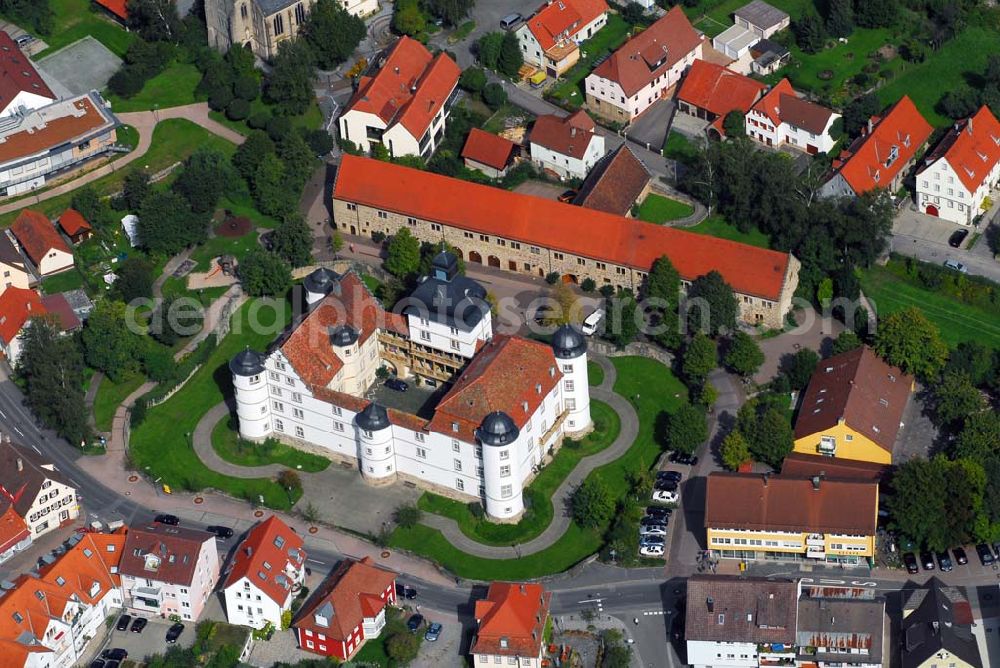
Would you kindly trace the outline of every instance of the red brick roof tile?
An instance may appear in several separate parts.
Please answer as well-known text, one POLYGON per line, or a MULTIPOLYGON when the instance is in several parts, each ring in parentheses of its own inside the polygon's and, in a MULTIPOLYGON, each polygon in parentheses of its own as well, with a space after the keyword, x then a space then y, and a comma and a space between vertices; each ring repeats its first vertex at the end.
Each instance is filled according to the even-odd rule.
POLYGON ((526 25, 540 45, 543 51, 547 51, 560 41, 571 38, 576 32, 595 20, 599 15, 608 11, 608 6, 604 0, 559 0, 548 2, 540 7, 535 14, 527 19, 526 25))
POLYGON ((245 577, 256 587, 281 607, 288 599, 293 582, 285 575, 286 566, 290 565, 293 570, 298 571, 304 564, 306 557, 301 537, 276 516, 272 516, 253 527, 236 550, 230 570, 222 588, 227 588, 245 577))
POLYGON ((542 645, 544 628, 548 617, 552 594, 546 591, 542 585, 537 583, 523 583, 492 582, 486 598, 476 601, 475 615, 478 625, 470 650, 470 654, 500 655, 529 657, 538 656, 542 645))
POLYGON ((596 135, 596 126, 592 119, 582 109, 566 117, 561 117, 554 115, 543 115, 537 117, 528 137, 531 144, 537 144, 560 154, 579 159, 583 158, 592 140, 596 135))
POLYGON ((706 110, 722 118, 731 111, 738 110, 745 114, 761 96, 766 88, 764 84, 714 63, 704 60, 695 60, 681 84, 677 94, 678 99, 698 108, 706 110))
POLYGON ((921 171, 940 158, 945 159, 970 193, 975 193, 1000 158, 1000 123, 987 106, 983 105, 974 115, 955 124, 941 141, 927 157, 921 171))
POLYGON ((120 573, 139 578, 146 578, 181 585, 191 585, 202 546, 211 540, 211 549, 215 549, 215 536, 204 531, 155 523, 147 526, 129 528, 124 551, 119 568, 120 573), (158 560, 158 567, 152 571, 146 569, 146 554, 154 555, 158 560))
POLYGON ((462 158, 471 160, 501 171, 507 167, 516 146, 513 142, 493 134, 474 127, 470 132, 461 153, 462 158))
POLYGON ((28 209, 23 209, 10 228, 30 259, 38 266, 51 250, 59 250, 72 255, 72 251, 56 230, 54 225, 44 214, 28 209))
POLYGON ((349 558, 342 561, 301 609, 292 624, 293 628, 310 630, 315 633, 321 633, 335 640, 345 641, 350 638, 355 627, 361 625, 364 619, 376 616, 381 609, 395 601, 394 585, 397 574, 377 566, 369 556, 357 561, 349 558), (320 611, 330 621, 328 626, 318 625, 314 616, 320 611))
POLYGON ((32 317, 40 316, 46 313, 40 297, 36 291, 10 286, 0 296, 0 340, 8 344, 14 339, 28 320, 32 317))
POLYGON ((25 92, 55 100, 56 96, 42 78, 29 59, 6 31, 0 31, 0 109, 6 108, 16 97, 20 92, 25 92))
POLYGON ((589 173, 573 203, 582 206, 622 216, 626 216, 651 179, 651 175, 642 163, 624 142, 614 153, 604 157, 589 173))
POLYGON ((128 20, 127 0, 93 0, 99 5, 104 8, 123 21, 128 20))
POLYGON ((68 208, 59 218, 58 223, 60 227, 66 235, 72 237, 82 232, 92 231, 92 227, 76 209, 68 208))
POLYGON ((115 121, 108 111, 99 110, 87 95, 72 101, 66 100, 29 112, 29 116, 44 122, 44 127, 38 128, 36 123, 31 127, 6 135, 6 140, 0 144, 0 163, 23 158, 75 140, 104 127, 109 130, 114 127, 115 121), (70 106, 74 108, 73 112, 68 111, 70 106))

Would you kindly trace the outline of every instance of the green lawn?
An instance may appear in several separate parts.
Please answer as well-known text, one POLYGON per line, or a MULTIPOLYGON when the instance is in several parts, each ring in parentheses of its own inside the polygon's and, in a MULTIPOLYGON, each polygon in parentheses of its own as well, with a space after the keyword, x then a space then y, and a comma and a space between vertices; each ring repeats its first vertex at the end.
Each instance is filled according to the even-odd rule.
POLYGON ((604 380, 604 372, 602 367, 597 363, 589 360, 587 366, 589 385, 592 386, 598 386, 602 384, 604 380))
MULTIPOLYGON (((603 531, 584 530, 572 522, 565 533, 554 545, 537 553, 510 560, 487 559, 471 556, 452 546, 439 531, 419 524, 411 529, 397 528, 391 537, 391 545, 428 558, 455 574, 463 577, 482 580, 514 580, 532 578, 565 571, 600 549, 603 542, 603 531)), ((686 400, 687 389, 664 365, 649 359, 637 357, 620 357, 612 359, 619 375, 613 390, 628 399, 636 408, 640 420, 638 437, 628 451, 618 460, 600 468, 591 474, 600 476, 615 497, 620 498, 628 491, 627 472, 639 469, 649 469, 655 462, 661 450, 654 438, 654 426, 657 415, 662 411, 673 412, 686 400)))
POLYGON ((229 359, 247 346, 261 351, 274 339, 282 326, 287 324, 290 314, 287 302, 281 302, 284 313, 276 314, 272 308, 261 308, 255 318, 260 327, 249 327, 248 312, 259 302, 251 300, 235 313, 233 330, 220 344, 207 361, 178 392, 165 402, 149 409, 146 418, 131 434, 130 451, 137 469, 175 488, 193 490, 216 489, 238 498, 256 501, 259 495, 264 497, 264 506, 284 510, 294 505, 287 492, 270 479, 238 479, 219 474, 207 468, 196 455, 191 446, 190 435, 205 412, 222 401, 230 391, 229 359))
POLYGON ((455 29, 453 33, 448 37, 449 44, 454 44, 463 40, 475 29, 476 25, 475 21, 470 21, 463 22, 463 23, 455 29))
POLYGON ((694 142, 684 135, 677 132, 669 132, 665 140, 662 152, 665 157, 684 162, 695 158, 700 154, 702 149, 694 142))
POLYGON ((651 193, 646 198, 638 208, 637 218, 650 223, 661 224, 686 217, 692 214, 694 210, 692 206, 684 202, 651 193))
POLYGON ((111 431, 114 414, 122 401, 140 387, 146 379, 141 373, 133 373, 118 384, 114 383, 107 377, 103 378, 94 400, 93 410, 96 427, 98 431, 107 432, 111 431))
MULTIPOLYGON (((991 309, 963 303, 954 296, 925 288, 917 280, 902 276, 900 271, 893 271, 898 268, 891 263, 886 267, 876 266, 862 273, 861 283, 863 292, 872 302, 880 317, 910 307, 917 307, 939 328, 943 339, 952 346, 964 341, 977 341, 995 349, 1000 349, 1000 308, 995 306, 991 309)), ((956 277, 957 281, 969 280, 964 277, 956 277)))
POLYGON ((120 57, 124 55, 134 36, 117 24, 101 9, 89 0, 48 0, 55 19, 54 26, 51 35, 41 37, 48 45, 47 49, 34 56, 35 60, 48 55, 71 43, 90 35, 106 46, 110 50, 120 57))
POLYGON ((547 94, 560 104, 578 109, 585 101, 583 82, 593 69, 596 60, 611 53, 624 43, 629 35, 630 27, 618 14, 609 14, 607 24, 590 39, 584 42, 580 47, 580 60, 560 78, 557 84, 548 89, 547 94))
POLYGON ((250 467, 271 464, 280 464, 292 469, 296 469, 308 472, 318 472, 326 469, 330 463, 329 459, 314 454, 301 451, 272 439, 260 443, 256 443, 240 439, 231 417, 225 417, 214 427, 211 435, 212 447, 221 458, 231 463, 250 467))
POLYGON ((119 113, 162 109, 194 103, 201 99, 194 92, 201 79, 201 73, 194 65, 175 61, 162 72, 146 82, 142 90, 133 97, 126 99, 110 94, 108 96, 114 110, 119 113))
POLYGON ((133 150, 137 147, 140 138, 138 132, 133 126, 127 125, 121 125, 116 130, 116 139, 117 143, 128 147, 133 150))
POLYGON ((464 534, 478 542, 490 545, 513 545, 528 542, 543 532, 551 523, 553 516, 552 495, 582 459, 603 450, 611 444, 620 432, 620 421, 618 415, 606 404, 594 400, 591 404, 591 412, 595 425, 594 431, 579 441, 568 439, 550 463, 546 465, 524 492, 531 505, 521 520, 516 524, 500 524, 476 518, 470 510, 469 505, 431 493, 424 493, 417 503, 422 510, 455 519, 464 534))
POLYGON ((42 290, 45 294, 50 295, 66 291, 78 289, 84 287, 84 280, 83 276, 75 267, 44 279, 41 284, 42 290))
MULTIPOLYGON (((803 52, 795 45, 790 46, 793 64, 779 71, 775 77, 787 76, 797 90, 837 92, 845 82, 858 74, 873 61, 867 55, 894 41, 890 29, 856 29, 846 43, 839 43, 816 54, 808 54, 803 52), (829 80, 821 80, 818 75, 826 70, 832 71, 833 75, 829 80)), ((896 67, 901 59, 897 58, 889 63, 884 63, 880 67, 896 67)))
POLYGON ((519 124, 526 125, 532 121, 534 117, 526 111, 510 103, 506 103, 500 107, 497 111, 492 113, 482 127, 483 130, 492 134, 498 134, 507 128, 507 123, 508 119, 513 119, 519 124))
POLYGON ((722 238, 762 248, 769 248, 769 237, 755 228, 746 233, 739 231, 736 227, 729 223, 721 215, 712 215, 696 225, 684 229, 691 232, 722 238))

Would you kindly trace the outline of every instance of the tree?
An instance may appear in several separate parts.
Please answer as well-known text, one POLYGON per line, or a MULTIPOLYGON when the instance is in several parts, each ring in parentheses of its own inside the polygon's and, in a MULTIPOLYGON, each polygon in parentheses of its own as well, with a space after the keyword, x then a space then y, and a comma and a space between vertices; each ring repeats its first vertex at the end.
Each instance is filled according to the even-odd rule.
POLYGON ((973 385, 980 387, 990 383, 995 379, 997 372, 997 356, 992 349, 976 341, 961 342, 950 354, 946 369, 967 373, 973 385))
POLYGON ((70 206, 82 215, 81 216, 95 228, 99 230, 109 226, 114 222, 112 214, 106 202, 100 198, 95 190, 89 186, 84 186, 74 192, 70 206))
POLYGON ((723 361, 731 371, 745 378, 753 376, 764 362, 765 357, 756 341, 747 333, 738 330, 731 339, 723 361))
POLYGON ((818 16, 810 12, 803 14, 801 18, 792 22, 792 31, 799 46, 804 52, 811 54, 817 53, 823 49, 825 45, 826 36, 823 23, 818 16))
POLYGON ((310 46, 317 65, 321 70, 330 70, 349 59, 366 33, 365 23, 362 19, 347 12, 340 3, 333 0, 318 0, 312 7, 300 34, 310 46))
POLYGON ((404 228, 396 233, 389 242, 385 264, 385 269, 398 278, 406 279, 416 273, 420 264, 420 245, 417 239, 412 235, 408 229, 404 228))
POLYGON ((879 0, 875 3, 868 0, 855 0, 854 5, 855 18, 857 25, 866 28, 890 27, 896 22, 899 8, 896 0, 879 0))
POLYGON ((127 174, 123 182, 123 188, 121 199, 126 209, 132 211, 138 210, 152 191, 149 176, 144 170, 136 169, 127 174))
POLYGON ((298 198, 296 191, 290 188, 286 164, 274 153, 265 155, 255 171, 252 181, 251 193, 258 209, 264 214, 279 217, 289 213, 295 210, 298 198))
POLYGON ((419 650, 419 642, 415 634, 404 632, 398 632, 393 634, 387 639, 385 648, 389 658, 395 661, 395 665, 405 666, 411 662, 417 657, 419 650))
POLYGON ((974 113, 980 104, 979 96, 976 91, 966 85, 961 87, 945 92, 939 100, 935 108, 944 115, 956 120, 968 117, 974 113))
POLYGON ((886 362, 920 378, 927 379, 934 377, 942 368, 947 360, 948 349, 941 337, 937 326, 930 322, 916 306, 892 313, 881 321, 875 337, 874 347, 876 351, 886 362))
POLYGON ((686 308, 688 317, 688 326, 693 331, 703 331, 712 336, 735 330, 738 311, 738 304, 733 290, 718 271, 712 270, 707 274, 700 276, 693 281, 687 292, 686 308))
POLYGON ((597 476, 588 476, 576 489, 573 494, 571 500, 572 517, 579 526, 586 529, 600 529, 609 523, 615 511, 615 501, 603 480, 597 476))
POLYGON ((470 66, 463 71, 459 80, 459 85, 464 89, 473 93, 478 93, 482 91, 487 83, 487 78, 484 70, 480 67, 470 66))
POLYGON ((746 136, 745 117, 743 112, 739 110, 733 110, 726 114, 723 121, 723 128, 726 138, 735 139, 746 136))
POLYGON ((150 317, 149 334, 158 341, 165 346, 172 346, 181 338, 194 335, 201 330, 204 317, 204 313, 200 305, 189 299, 185 299, 174 295, 165 296, 150 317))
POLYGON ((498 32, 490 32, 482 36, 477 43, 477 50, 479 62, 483 67, 492 70, 497 70, 504 38, 504 33, 498 32))
POLYGON ((312 232, 303 217, 298 214, 289 214, 275 231, 273 235, 274 251, 293 267, 301 267, 307 265, 311 260, 311 254, 313 239, 312 232))
POLYGON ((433 15, 444 20, 449 26, 458 26, 460 21, 467 16, 475 4, 475 0, 423 0, 423 7, 433 15))
POLYGON ((302 136, 306 143, 313 152, 314 156, 324 156, 328 154, 332 151, 334 145, 333 136, 326 130, 322 129, 304 130, 302 132, 302 136))
POLYGON ((848 136, 852 138, 859 136, 862 130, 867 127, 869 119, 879 113, 882 107, 880 102, 874 93, 870 93, 850 102, 845 108, 843 119, 844 123, 844 129, 848 136))
POLYGON ((922 40, 916 37, 911 37, 903 42, 900 46, 900 55, 909 62, 914 63, 923 63, 927 56, 927 48, 922 40))
POLYGON ((549 308, 543 311, 539 309, 542 316, 542 323, 548 327, 556 327, 567 324, 581 322, 581 306, 576 296, 570 287, 561 281, 556 281, 546 296, 552 303, 546 304, 549 308))
POLYGON ((282 114, 291 116, 303 114, 313 102, 315 96, 312 85, 313 65, 311 49, 305 40, 283 40, 279 45, 278 52, 274 59, 271 72, 266 81, 265 94, 265 101, 275 105, 282 114))
POLYGON ((182 27, 175 3, 171 0, 127 0, 127 13, 128 17, 126 23, 130 30, 135 30, 144 41, 164 41, 177 42, 180 38, 182 27))
POLYGON ((783 460, 792 450, 794 441, 792 427, 787 417, 775 408, 768 408, 759 419, 759 426, 755 433, 755 438, 749 442, 749 449, 754 459, 768 464, 776 469, 780 467, 783 460))
POLYGON ((155 382, 163 382, 172 378, 176 372, 177 366, 172 350, 150 338, 140 338, 137 356, 145 374, 149 379, 155 382))
POLYGON ((952 427, 961 423, 972 414, 985 409, 985 401, 979 391, 972 383, 968 375, 960 371, 946 371, 939 382, 933 385, 931 391, 933 399, 933 414, 934 422, 940 427, 952 427))
POLYGON ((113 285, 112 293, 115 298, 127 304, 136 299, 153 297, 154 269, 151 263, 146 259, 138 255, 128 257, 120 266, 116 272, 117 279, 113 285))
POLYGON ((0 0, 0 8, 6 16, 10 17, 20 24, 33 27, 35 31, 43 35, 51 34, 54 22, 54 15, 49 4, 49 0, 0 0))
POLYGON ((231 161, 221 152, 212 148, 200 147, 185 162, 184 166, 173 185, 173 189, 187 199, 194 214, 212 212, 223 195, 234 183, 235 175, 231 161))
POLYGON ((275 144, 265 132, 257 130, 250 133, 242 144, 236 150, 232 158, 232 162, 238 173, 245 179, 249 181, 253 178, 258 168, 266 156, 275 152, 275 144))
POLYGON ((238 266, 238 274, 245 292, 251 296, 282 296, 291 287, 291 280, 290 267, 282 258, 259 247, 255 247, 248 252, 238 266))
MULTIPOLYGON (((638 310, 638 303, 630 290, 620 290, 613 300, 609 300, 609 304, 613 305, 611 317, 606 324, 603 336, 619 348, 623 348, 630 343, 634 341, 639 332, 640 320, 641 315, 638 310)), ((578 307, 576 311, 577 317, 581 315, 578 307)))
POLYGON ((685 402, 670 418, 668 424, 667 438, 670 449, 683 453, 692 454, 697 450, 699 446, 707 440, 708 436, 707 418, 703 408, 685 402))
POLYGON ((328 238, 328 248, 336 259, 342 250, 344 245, 344 240, 339 230, 334 230, 332 235, 328 238))
POLYGON ((121 301, 103 300, 97 303, 88 318, 81 337, 86 361, 89 366, 104 373, 112 382, 120 383, 128 373, 136 369, 140 342, 139 336, 130 329, 126 316, 126 306, 121 301))
POLYGON ((249 116, 251 109, 249 101, 239 98, 234 98, 225 107, 225 113, 228 120, 239 121, 245 120, 249 116))
POLYGON ((698 386, 704 383, 710 373, 717 365, 717 352, 715 343, 702 333, 698 331, 688 343, 684 351, 682 361, 682 370, 689 387, 698 386))
POLYGON ((829 0, 827 8, 826 29, 829 34, 834 37, 849 37, 852 33, 854 29, 854 14, 851 0, 829 0))
POLYGON ((507 93, 499 83, 491 82, 484 87, 482 93, 483 101, 493 110, 497 110, 507 102, 507 93))
POLYGON ((513 31, 508 31, 503 34, 497 67, 499 72, 508 76, 513 76, 517 74, 523 63, 523 56, 516 36, 513 31))
POLYGON ((662 256, 654 262, 646 279, 644 290, 647 306, 655 319, 654 325, 659 329, 655 339, 667 349, 676 349, 681 343, 682 333, 679 325, 680 283, 679 274, 667 256, 662 256))
POLYGON ((426 30, 426 18, 419 5, 418 0, 396 0, 394 7, 394 12, 392 20, 392 28, 399 33, 411 36, 418 35, 426 30))
POLYGON ((277 154, 284 163, 286 176, 289 182, 289 188, 295 193, 299 193, 312 174, 317 163, 317 159, 312 150, 300 133, 296 132, 290 132, 276 144, 277 154))
POLYGON ((405 504, 396 508, 394 512, 394 520, 400 527, 407 528, 411 528, 415 526, 419 523, 422 516, 422 512, 415 504, 405 504))
POLYGON ((981 411, 971 415, 964 421, 964 425, 954 444, 953 457, 957 459, 964 458, 982 462, 995 457, 1000 453, 1000 413, 993 411, 981 411))
POLYGON ((193 213, 186 198, 172 191, 156 191, 146 198, 139 210, 137 227, 140 243, 151 252, 173 255, 188 246, 202 243, 207 237, 207 224, 204 218, 193 213))
POLYGON ((283 469, 278 474, 275 481, 282 487, 290 492, 301 491, 302 487, 301 479, 298 473, 290 469, 283 469))
POLYGON ((839 334, 832 347, 832 355, 838 355, 861 347, 862 343, 857 334, 850 330, 845 330, 839 334))
POLYGON ((782 372, 788 377, 791 389, 798 391, 804 390, 808 384, 820 358, 816 352, 808 348, 802 348, 792 355, 786 355, 781 361, 782 372))
POLYGON ((723 465, 730 470, 735 471, 744 463, 751 459, 751 455, 748 443, 742 434, 738 431, 734 430, 725 437, 721 444, 721 457, 723 465))

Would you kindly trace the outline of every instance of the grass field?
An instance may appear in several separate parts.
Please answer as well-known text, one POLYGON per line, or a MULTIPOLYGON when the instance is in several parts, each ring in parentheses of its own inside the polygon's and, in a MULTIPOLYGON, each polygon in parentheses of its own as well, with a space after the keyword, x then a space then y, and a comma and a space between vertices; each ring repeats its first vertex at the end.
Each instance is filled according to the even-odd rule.
POLYGON ((668 158, 685 162, 698 156, 702 149, 690 139, 684 135, 677 132, 669 132, 666 137, 662 151, 663 155, 668 158))
POLYGON ((207 468, 193 451, 190 436, 206 411, 221 402, 230 390, 230 374, 227 364, 234 354, 247 347, 262 350, 274 339, 281 326, 285 325, 289 316, 287 303, 280 302, 285 312, 279 315, 269 308, 260 308, 255 320, 261 325, 250 332, 248 313, 259 301, 251 300, 234 314, 233 331, 223 339, 204 365, 196 372, 183 388, 162 404, 150 408, 144 421, 131 433, 130 450, 136 468, 177 489, 197 490, 216 489, 238 498, 256 501, 259 494, 267 507, 285 510, 294 505, 286 491, 270 479, 238 479, 222 475, 207 468))
POLYGON ((593 69, 595 61, 611 53, 625 42, 629 35, 630 27, 618 14, 609 14, 607 24, 590 39, 584 42, 580 47, 581 56, 578 62, 560 78, 558 83, 547 91, 552 98, 562 105, 579 108, 585 100, 583 89, 583 82, 593 69))
MULTIPOLYGON (((510 560, 488 559, 471 556, 452 546, 439 531, 419 524, 411 529, 398 528, 392 535, 391 545, 429 558, 455 574, 463 577, 486 580, 502 579, 509 580, 532 578, 564 571, 600 549, 603 542, 603 531, 584 530, 572 522, 561 538, 550 547, 537 553, 510 560)), ((639 416, 639 435, 623 457, 591 473, 600 477, 617 499, 628 490, 627 471, 651 468, 661 450, 654 438, 654 426, 657 415, 662 411, 673 412, 686 400, 686 388, 665 366, 647 358, 633 357, 612 358, 619 376, 613 389, 632 403, 639 416)))
POLYGON ((248 467, 272 464, 280 464, 289 468, 309 472, 318 472, 326 469, 330 465, 330 460, 314 454, 297 450, 273 439, 258 443, 241 440, 234 428, 232 417, 224 418, 214 427, 211 435, 212 447, 221 458, 231 463, 248 467))
MULTIPOLYGON (((702 0, 693 6, 687 6, 688 2, 684 3, 684 11, 692 21, 696 23, 695 27, 705 32, 708 37, 714 37, 733 24, 732 12, 748 3, 744 0, 702 0), (704 18, 709 20, 700 20, 704 18)), ((812 0, 772 0, 770 4, 788 13, 793 19, 814 6, 812 0)))
POLYGON ((82 288, 84 283, 83 277, 75 267, 44 279, 41 284, 42 289, 45 294, 49 295, 76 289, 82 288))
POLYGON ((50 35, 42 37, 48 45, 47 49, 33 56, 37 59, 51 54, 65 46, 85 37, 91 35, 119 57, 123 56, 134 37, 106 15, 106 13, 89 0, 49 0, 49 4, 55 18, 54 28, 50 35))
POLYGON ((694 210, 692 206, 686 203, 659 195, 650 193, 638 208, 637 218, 650 223, 661 224, 686 217, 692 214, 694 210))
POLYGON ((714 215, 707 218, 693 227, 683 228, 691 232, 722 238, 763 248, 769 248, 769 237, 755 228, 749 232, 743 233, 719 215, 714 215))
POLYGON ((146 379, 141 373, 133 373, 118 383, 113 383, 109 378, 104 377, 99 387, 94 401, 93 410, 95 425, 98 431, 107 432, 111 430, 114 414, 124 399, 141 386, 146 379))
POLYGON ((604 379, 604 372, 602 367, 598 364, 590 360, 587 365, 589 386, 598 386, 602 384, 604 379))
POLYGON ((201 73, 194 65, 175 61, 162 72, 146 82, 142 90, 136 95, 127 99, 108 94, 114 110, 119 113, 161 109, 193 103, 202 100, 194 92, 201 79, 201 73))

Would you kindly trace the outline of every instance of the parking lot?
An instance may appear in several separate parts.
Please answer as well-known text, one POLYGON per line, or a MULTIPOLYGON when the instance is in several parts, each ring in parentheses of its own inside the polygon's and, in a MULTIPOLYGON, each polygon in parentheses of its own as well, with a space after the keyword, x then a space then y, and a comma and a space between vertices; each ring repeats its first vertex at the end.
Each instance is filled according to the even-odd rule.
MULTIPOLYGON (((894 222, 893 232, 915 238, 921 241, 939 244, 947 247, 949 236, 959 229, 970 229, 940 218, 921 213, 913 209, 910 203, 904 204, 894 222)), ((967 237, 963 245, 967 244, 971 237, 967 237)))
MULTIPOLYGON (((87 660, 98 657, 103 650, 110 648, 120 648, 128 651, 128 658, 132 660, 140 660, 148 656, 164 653, 169 646, 166 642, 165 638, 167 631, 173 623, 168 620, 157 618, 148 618, 148 623, 141 633, 113 630, 104 644, 91 643, 93 653, 87 660)), ((188 622, 176 645, 187 648, 193 644, 195 637, 194 623, 188 622)), ((136 619, 136 615, 131 615, 132 621, 136 619)))
MULTIPOLYGON (((677 495, 677 502, 663 502, 646 499, 645 507, 654 507, 661 506, 673 509, 666 524, 666 531, 663 537, 663 555, 639 555, 648 558, 656 558, 665 559, 669 555, 677 520, 683 511, 681 498, 683 489, 692 467, 670 463, 664 458, 664 464, 657 473, 657 482, 654 486, 654 494, 659 486, 666 490, 673 490, 677 495), (666 482, 671 475, 679 477, 675 485, 666 482)), ((643 538, 640 533, 640 547, 643 538)), ((637 530, 641 531, 642 524, 637 530)))

